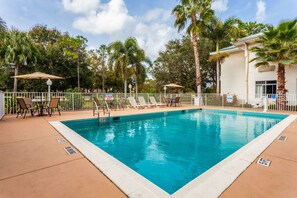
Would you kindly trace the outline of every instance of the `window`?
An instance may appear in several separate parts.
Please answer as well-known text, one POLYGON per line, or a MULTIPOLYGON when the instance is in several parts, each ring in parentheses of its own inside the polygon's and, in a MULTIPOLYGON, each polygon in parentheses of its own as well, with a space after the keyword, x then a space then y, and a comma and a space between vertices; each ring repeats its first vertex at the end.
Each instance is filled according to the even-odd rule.
POLYGON ((276 94, 276 81, 256 81, 256 98, 258 98, 263 96, 268 95, 268 97, 272 97, 270 96, 276 94))

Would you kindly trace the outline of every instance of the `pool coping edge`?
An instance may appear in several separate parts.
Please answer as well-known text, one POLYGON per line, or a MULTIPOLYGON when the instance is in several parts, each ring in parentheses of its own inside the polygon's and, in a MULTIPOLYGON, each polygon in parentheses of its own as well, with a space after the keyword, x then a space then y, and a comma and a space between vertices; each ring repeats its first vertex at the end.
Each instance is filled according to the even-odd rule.
POLYGON ((174 193, 173 192, 172 197, 196 197, 207 198, 218 197, 239 177, 241 173, 245 171, 270 144, 292 123, 297 117, 296 115, 289 115, 280 122, 247 144, 242 147, 234 153, 229 156, 190 182, 174 193))
POLYGON ((257 157, 297 118, 297 115, 290 115, 262 134, 258 137, 242 147, 238 150, 214 166, 204 173, 193 180, 171 195, 166 192, 116 159, 111 156, 69 128, 60 121, 48 122, 73 145, 93 164, 129 197, 198 197, 217 197, 224 192, 257 157))
POLYGON ((122 163, 108 154, 104 151, 93 144, 59 121, 51 121, 50 124, 74 146, 93 164, 108 178, 129 197, 169 197, 170 195, 157 186, 122 163))

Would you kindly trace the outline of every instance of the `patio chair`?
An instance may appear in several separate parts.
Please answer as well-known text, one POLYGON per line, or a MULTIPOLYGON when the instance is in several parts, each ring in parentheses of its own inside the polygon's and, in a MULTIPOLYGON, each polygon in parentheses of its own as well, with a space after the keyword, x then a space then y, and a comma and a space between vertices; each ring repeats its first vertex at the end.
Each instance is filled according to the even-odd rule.
POLYGON ((153 107, 156 105, 146 103, 145 99, 143 98, 145 97, 140 97, 142 96, 138 97, 139 104, 146 107, 153 107))
POLYGON ((129 97, 127 98, 130 104, 128 107, 137 108, 137 109, 140 108, 144 108, 146 107, 142 105, 138 105, 136 102, 135 98, 133 97, 129 97))
POLYGON ((50 102, 47 107, 47 111, 49 116, 51 116, 53 113, 55 109, 59 112, 59 115, 61 115, 59 105, 60 98, 51 98, 50 102))
MULTIPOLYGON (((27 105, 24 98, 16 98, 19 105, 19 109, 17 113, 17 117, 16 117, 17 119, 20 113, 22 117, 23 116, 23 120, 26 116, 27 112, 31 111, 30 112, 33 117, 36 109, 37 108, 32 105, 31 107, 29 104, 27 105), (24 114, 24 116, 22 115, 24 114)), ((27 98, 26 100, 28 101, 27 98)))
POLYGON ((176 97, 173 101, 173 103, 175 104, 175 108, 178 104, 178 106, 183 106, 181 104, 180 97, 176 97))
POLYGON ((123 111, 126 103, 125 97, 120 97, 120 100, 118 102, 118 107, 119 109, 123 109, 123 111))
POLYGON ((157 108, 161 106, 162 107, 164 107, 168 104, 162 103, 157 103, 155 97, 151 96, 150 95, 149 99, 151 103, 152 104, 156 106, 157 108))
POLYGON ((171 105, 169 101, 166 97, 163 96, 162 99, 163 103, 167 105, 165 106, 167 106, 171 105))
POLYGON ((37 105, 33 103, 33 102, 31 98, 23 98, 25 103, 26 103, 27 107, 30 108, 34 108, 36 111, 38 109, 37 105))

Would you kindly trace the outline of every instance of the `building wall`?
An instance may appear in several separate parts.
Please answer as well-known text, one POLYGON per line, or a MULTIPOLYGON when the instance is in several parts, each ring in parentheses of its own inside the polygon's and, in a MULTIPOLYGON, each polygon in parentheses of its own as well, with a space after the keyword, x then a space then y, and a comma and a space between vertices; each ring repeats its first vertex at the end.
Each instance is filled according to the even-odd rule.
MULTIPOLYGON (((221 67, 221 93, 226 94, 228 93, 237 95, 240 98, 246 98, 246 85, 245 78, 246 80, 245 71, 245 63, 244 50, 236 52, 232 52, 229 57, 226 58, 221 67)), ((252 104, 257 102, 261 99, 255 97, 256 87, 256 81, 262 81, 277 80, 277 65, 274 71, 263 72, 259 72, 257 67, 255 67, 256 61, 249 63, 249 74, 248 103, 252 104)), ((286 88, 289 94, 297 94, 297 65, 289 67, 286 67, 286 88)), ((249 60, 255 59, 255 54, 249 51, 249 60)))
POLYGON ((239 96, 240 97, 244 96, 245 90, 245 61, 244 54, 245 53, 242 51, 231 53, 230 56, 226 58, 221 67, 221 93, 224 94, 230 93, 231 94, 235 94, 239 96))
POLYGON ((288 90, 288 94, 297 94, 297 65, 293 65, 295 66, 287 67, 286 68, 286 89, 288 90))

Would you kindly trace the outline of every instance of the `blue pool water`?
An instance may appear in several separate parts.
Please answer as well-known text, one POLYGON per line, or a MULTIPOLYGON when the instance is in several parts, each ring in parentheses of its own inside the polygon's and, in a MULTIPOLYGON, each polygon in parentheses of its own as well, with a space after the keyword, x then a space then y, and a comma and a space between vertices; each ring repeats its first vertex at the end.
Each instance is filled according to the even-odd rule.
POLYGON ((234 111, 206 110, 188 110, 163 113, 146 114, 131 116, 114 117, 109 124, 99 123, 97 119, 93 119, 62 122, 67 126, 106 152, 149 180, 170 194, 175 192, 186 184, 218 163, 286 117, 285 115, 280 115, 257 113, 249 113, 245 112, 239 115, 234 111))

